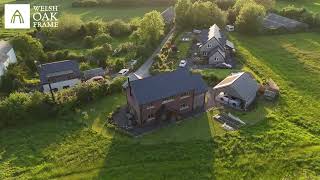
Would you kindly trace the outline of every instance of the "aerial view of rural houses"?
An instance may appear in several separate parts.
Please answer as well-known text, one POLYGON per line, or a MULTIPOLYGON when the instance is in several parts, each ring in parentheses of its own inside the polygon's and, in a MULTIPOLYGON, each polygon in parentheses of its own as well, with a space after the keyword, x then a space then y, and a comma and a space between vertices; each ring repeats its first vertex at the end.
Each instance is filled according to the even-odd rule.
POLYGON ((37 0, 23 1, 5 0, 0 5, 0 179, 296 179, 318 179, 320 175, 320 121, 318 121, 320 104, 320 0, 222 0, 202 1, 180 0, 120 0, 69 0, 63 1, 55 0, 43 2, 37 0), (31 21, 26 21, 25 12, 19 9, 10 10, 19 5, 27 5, 31 21), (30 28, 12 28, 11 24, 26 22, 30 28), (46 23, 47 12, 54 16, 46 23), (42 17, 41 22, 36 19, 37 14, 42 17), (53 21, 57 27, 50 26, 53 21))

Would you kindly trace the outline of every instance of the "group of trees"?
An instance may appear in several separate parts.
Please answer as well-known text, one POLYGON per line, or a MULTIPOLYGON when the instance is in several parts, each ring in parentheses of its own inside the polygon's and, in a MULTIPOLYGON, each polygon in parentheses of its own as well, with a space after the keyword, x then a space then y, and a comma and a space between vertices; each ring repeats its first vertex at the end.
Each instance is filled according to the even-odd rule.
POLYGON ((225 25, 226 21, 226 13, 221 10, 215 3, 208 1, 207 2, 197 1, 193 3, 189 0, 178 0, 178 1, 175 6, 176 17, 175 22, 177 27, 182 29, 185 28, 204 28, 209 26, 213 24, 213 23, 217 24, 221 26, 225 25))
POLYGON ((320 26, 320 12, 314 13, 309 10, 305 8, 299 8, 292 6, 288 6, 277 12, 281 15, 290 18, 295 19, 299 21, 304 22, 308 24, 312 27, 319 28, 320 26))
POLYGON ((275 0, 216 0, 212 2, 210 1, 197 1, 193 3, 189 0, 178 0, 175 7, 176 15, 176 24, 178 28, 207 28, 213 24, 217 24, 220 26, 224 26, 226 23, 231 24, 235 24, 240 32, 253 34, 254 33, 259 32, 261 25, 263 19, 265 15, 267 10, 272 9, 275 3, 275 0))

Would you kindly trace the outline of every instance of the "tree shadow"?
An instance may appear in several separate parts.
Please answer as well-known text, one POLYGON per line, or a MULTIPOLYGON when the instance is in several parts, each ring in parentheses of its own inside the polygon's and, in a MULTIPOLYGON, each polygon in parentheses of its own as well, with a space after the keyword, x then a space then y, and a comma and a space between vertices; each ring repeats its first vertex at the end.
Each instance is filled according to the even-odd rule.
POLYGON ((148 135, 143 136, 137 139, 129 138, 131 139, 125 140, 117 136, 112 139, 112 143, 108 149, 108 154, 104 162, 104 168, 100 170, 95 179, 212 179, 215 173, 213 168, 214 156, 212 134, 208 118, 205 114, 200 116, 188 119, 178 123, 173 124, 148 135))

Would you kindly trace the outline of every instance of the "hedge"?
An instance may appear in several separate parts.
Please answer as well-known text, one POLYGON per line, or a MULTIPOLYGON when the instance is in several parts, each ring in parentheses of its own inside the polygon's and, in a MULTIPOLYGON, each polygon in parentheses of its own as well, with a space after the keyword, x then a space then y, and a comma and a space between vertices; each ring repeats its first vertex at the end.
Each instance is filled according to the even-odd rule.
POLYGON ((102 97, 110 95, 114 93, 121 92, 122 86, 126 79, 122 76, 111 81, 105 80, 97 82, 89 82, 83 83, 73 88, 72 88, 57 92, 55 95, 55 103, 52 99, 50 93, 42 93, 38 92, 32 93, 26 93, 16 92, 11 94, 0 102, 0 128, 11 126, 22 125, 32 122, 37 121, 41 121, 45 119, 51 119, 64 114, 68 113, 81 105, 85 105, 102 97))

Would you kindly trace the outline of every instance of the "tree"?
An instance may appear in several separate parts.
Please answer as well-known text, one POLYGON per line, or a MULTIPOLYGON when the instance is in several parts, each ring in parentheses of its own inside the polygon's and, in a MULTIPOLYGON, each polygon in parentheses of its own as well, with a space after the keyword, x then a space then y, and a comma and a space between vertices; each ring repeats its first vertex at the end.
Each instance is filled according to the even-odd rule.
POLYGON ((263 19, 266 13, 264 7, 253 2, 252 2, 243 6, 239 13, 239 16, 237 17, 236 24, 238 30, 243 33, 252 34, 258 33, 261 27, 263 19))
MULTIPOLYGON (((192 20, 191 24, 192 22, 193 27, 202 28, 204 28, 209 27, 214 24, 218 24, 220 26, 224 26, 226 21, 226 16, 224 12, 215 4, 211 2, 207 1, 208 2, 204 2, 196 1, 192 6, 191 12, 192 20)), ((190 21, 189 19, 189 23, 190 25, 190 21)))
POLYGON ((8 93, 10 93, 19 89, 23 87, 25 83, 24 78, 26 75, 27 74, 21 66, 16 64, 10 64, 7 69, 5 73, 1 78, 0 88, 1 92, 8 93))
POLYGON ((91 55, 97 60, 99 61, 102 60, 106 59, 112 52, 112 47, 111 45, 106 43, 107 44, 105 44, 102 46, 97 47, 95 48, 91 51, 91 55))
POLYGON ((63 14, 59 19, 59 24, 57 32, 57 35, 61 37, 62 38, 71 38, 76 36, 77 35, 82 23, 83 23, 79 16, 70 14, 63 14))
POLYGON ((256 3, 260 5, 265 6, 263 7, 267 10, 272 9, 275 5, 275 0, 255 0, 256 3))
POLYGON ((102 45, 106 43, 110 43, 112 39, 112 37, 108 34, 102 33, 95 37, 94 42, 96 46, 102 45))
POLYGON ((146 13, 142 19, 141 22, 141 26, 137 29, 140 42, 143 42, 149 45, 152 45, 159 40, 164 33, 164 25, 165 27, 164 21, 161 15, 158 11, 151 11, 153 12, 146 13))
POLYGON ((94 44, 94 38, 93 40, 92 36, 86 36, 83 40, 83 42, 84 46, 88 48, 92 48, 94 44))
POLYGON ((109 32, 111 35, 112 36, 124 36, 129 35, 132 31, 130 26, 131 25, 127 23, 122 20, 117 19, 115 20, 114 20, 110 22, 109 23, 107 27, 109 32))
POLYGON ((192 4, 190 0, 178 0, 178 1, 175 6, 175 12, 176 16, 175 21, 176 26, 179 28, 189 27, 190 25, 190 20, 191 16, 190 11, 192 7, 192 4))
POLYGON ((21 62, 18 62, 24 64, 28 67, 30 72, 36 72, 36 68, 35 61, 41 62, 45 62, 46 57, 44 53, 42 44, 37 40, 26 34, 22 34, 22 35, 15 36, 11 42, 12 45, 16 52, 17 56, 18 57, 22 57, 17 59, 21 62))

